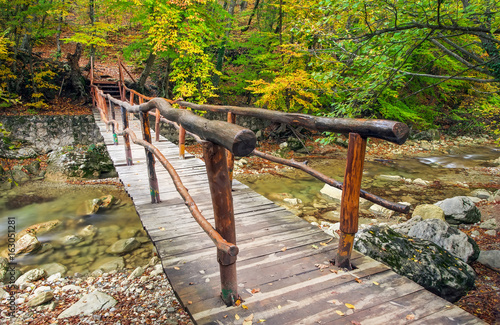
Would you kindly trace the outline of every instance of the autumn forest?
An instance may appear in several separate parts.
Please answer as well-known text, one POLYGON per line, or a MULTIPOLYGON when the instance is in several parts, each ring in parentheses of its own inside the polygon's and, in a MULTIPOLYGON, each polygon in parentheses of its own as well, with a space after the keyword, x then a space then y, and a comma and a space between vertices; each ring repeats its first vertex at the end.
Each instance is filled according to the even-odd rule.
POLYGON ((330 0, 228 0, 222 1, 200 0, 0 0, 0 110, 7 110, 14 105, 23 105, 33 114, 50 108, 50 101, 59 95, 77 99, 88 97, 88 82, 83 78, 88 74, 90 57, 96 62, 107 59, 122 60, 140 72, 140 76, 132 86, 141 91, 157 96, 200 102, 261 107, 278 110, 336 117, 360 117, 399 120, 419 130, 438 128, 459 134, 468 133, 498 133, 500 64, 499 2, 488 0, 441 1, 361 0, 340 1, 330 0), (39 46, 51 47, 50 55, 39 55, 39 46), (64 47, 73 49, 65 54, 64 47))

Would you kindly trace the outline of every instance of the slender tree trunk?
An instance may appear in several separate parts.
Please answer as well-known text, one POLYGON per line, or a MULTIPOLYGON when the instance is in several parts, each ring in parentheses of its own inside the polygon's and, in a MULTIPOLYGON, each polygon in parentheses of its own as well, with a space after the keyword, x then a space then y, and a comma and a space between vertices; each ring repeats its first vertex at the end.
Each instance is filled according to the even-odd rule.
POLYGON ((242 32, 246 32, 250 27, 252 20, 255 15, 259 5, 260 1, 261 0, 256 0, 256 1, 253 8, 252 12, 250 16, 246 27, 242 29, 242 32))
MULTIPOLYGON (((62 7, 59 14, 57 29, 56 37, 57 55, 58 59, 61 55, 61 43, 60 39, 62 30, 63 18, 62 11, 62 7)), ((64 6, 64 0, 62 0, 61 3, 62 6, 64 6)))
POLYGON ((156 55, 152 52, 151 51, 146 61, 146 65, 139 79, 138 84, 138 85, 141 90, 144 90, 145 84, 151 72, 154 63, 156 58, 156 55))
MULTIPOLYGON (((95 0, 90 0, 89 5, 89 16, 92 28, 92 36, 95 36, 94 27, 96 19, 95 16, 95 0)), ((95 62, 95 56, 96 48, 95 44, 91 44, 90 55, 91 61, 94 62, 95 62)))
MULTIPOLYGON (((230 16, 227 21, 226 26, 226 31, 224 39, 221 46, 218 51, 218 54, 216 64, 216 69, 220 72, 222 72, 223 65, 227 42, 228 42, 230 32, 232 24, 232 19, 233 17, 236 4, 236 0, 230 0, 228 10, 228 12, 230 16)), ((217 88, 220 82, 220 76, 215 74, 214 79, 214 86, 217 88)))

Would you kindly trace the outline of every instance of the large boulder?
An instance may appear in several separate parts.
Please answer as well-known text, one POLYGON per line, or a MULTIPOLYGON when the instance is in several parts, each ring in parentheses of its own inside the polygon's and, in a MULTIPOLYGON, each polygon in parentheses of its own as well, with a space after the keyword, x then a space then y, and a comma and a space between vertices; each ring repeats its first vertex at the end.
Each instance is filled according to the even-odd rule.
POLYGON ((442 209, 438 206, 431 204, 423 204, 416 207, 415 207, 414 211, 412 214, 412 218, 416 216, 420 216, 423 219, 440 219, 444 221, 445 219, 445 215, 443 209, 442 209))
POLYGON ((398 233, 386 226, 372 226, 358 233, 355 243, 355 248, 360 252, 388 265, 397 273, 407 277, 432 292, 451 302, 456 301, 474 287, 475 275, 474 270, 467 264, 432 242, 416 238, 409 238, 398 233))
POLYGON ((488 251, 481 251, 479 257, 477 261, 482 264, 498 272, 500 272, 500 250, 492 250, 488 251))
POLYGON ((450 226, 449 224, 442 220, 436 219, 428 219, 417 223, 408 231, 408 236, 428 240, 432 242, 456 256, 466 263, 470 263, 477 260, 480 251, 478 246, 475 241, 462 232, 450 226))
POLYGON ((479 210, 475 205, 473 201, 469 197, 463 196, 455 197, 443 200, 434 204, 443 209, 445 215, 446 221, 451 224, 473 224, 481 220, 481 214, 479 210))

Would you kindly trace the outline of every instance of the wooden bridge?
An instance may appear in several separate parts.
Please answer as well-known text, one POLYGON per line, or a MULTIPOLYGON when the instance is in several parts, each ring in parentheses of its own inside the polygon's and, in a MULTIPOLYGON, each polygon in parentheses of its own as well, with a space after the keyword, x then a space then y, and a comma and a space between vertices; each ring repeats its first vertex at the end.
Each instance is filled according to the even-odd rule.
MULTIPOLYGON (((357 229, 358 199, 360 195, 396 209, 407 209, 360 191, 366 137, 386 132, 382 137, 397 142, 386 129, 387 125, 363 124, 343 127, 360 130, 361 134, 351 132, 345 181, 343 185, 303 165, 283 160, 278 162, 296 166, 334 186, 343 186, 341 242, 256 193, 240 182, 231 179, 231 152, 243 156, 250 152, 271 159, 264 154, 254 151, 250 132, 227 122, 208 122, 184 110, 172 108, 167 101, 157 98, 138 106, 149 99, 121 85, 121 101, 104 94, 96 87, 92 88, 97 111, 95 117, 119 176, 134 204, 144 227, 155 245, 167 276, 181 302, 197 324, 407 324, 478 324, 482 321, 402 276, 397 275, 386 266, 352 250, 352 240, 357 229), (148 111, 156 117, 156 129, 166 117, 175 122, 180 130, 180 148, 150 130, 148 111), (183 140, 186 129, 203 143, 205 162, 184 152, 183 140), (166 169, 156 169, 153 154, 166 169), (131 119, 128 112, 134 112, 140 119, 131 119), (227 161, 224 147, 229 149, 227 161), (140 132, 144 139, 136 139, 140 132)), ((268 117, 275 120, 291 118, 290 123, 309 123, 302 114, 279 114, 268 117)), ((237 108, 223 107, 232 122, 237 108)), ((180 101, 180 106, 201 109, 199 105, 180 101)), ((317 129, 326 122, 315 120, 317 129)), ((212 106, 202 106, 207 110, 217 109, 212 106)))

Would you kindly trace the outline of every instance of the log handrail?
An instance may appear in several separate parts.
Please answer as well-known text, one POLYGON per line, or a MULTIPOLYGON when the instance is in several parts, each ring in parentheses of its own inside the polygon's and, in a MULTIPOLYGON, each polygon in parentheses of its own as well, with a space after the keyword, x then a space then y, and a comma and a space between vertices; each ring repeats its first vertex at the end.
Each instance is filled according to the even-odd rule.
POLYGON ((352 133, 357 133, 364 137, 374 137, 398 144, 404 143, 409 135, 409 129, 407 125, 403 123, 394 121, 373 119, 357 119, 335 118, 322 117, 296 113, 288 113, 260 108, 211 105, 204 105, 196 104, 184 101, 176 101, 177 104, 196 110, 216 112, 232 113, 238 115, 254 117, 275 122, 288 124, 296 126, 302 126, 315 131, 341 133, 345 134, 352 133))
POLYGON ((189 132, 196 134, 204 140, 219 144, 238 156, 247 156, 254 150, 256 143, 256 139, 255 134, 251 131, 238 125, 221 121, 209 120, 195 114, 188 110, 175 109, 164 98, 154 98, 145 103, 138 105, 133 105, 116 99, 107 94, 106 98, 117 105, 125 107, 127 111, 133 113, 148 112, 154 109, 158 109, 163 117, 169 120, 176 122, 189 132))

